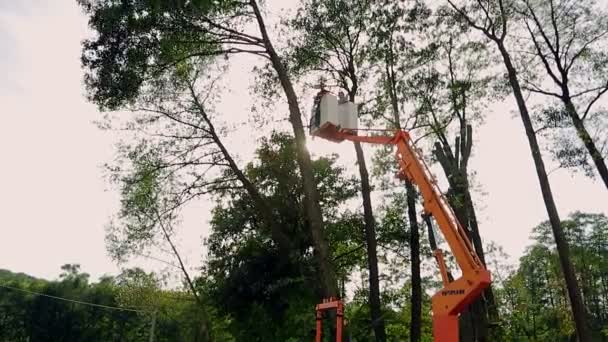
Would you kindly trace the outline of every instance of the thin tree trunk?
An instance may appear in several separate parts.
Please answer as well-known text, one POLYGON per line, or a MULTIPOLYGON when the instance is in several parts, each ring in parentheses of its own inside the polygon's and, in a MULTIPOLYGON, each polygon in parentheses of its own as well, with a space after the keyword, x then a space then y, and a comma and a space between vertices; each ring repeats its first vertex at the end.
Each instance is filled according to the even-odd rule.
POLYGON ((359 142, 354 142, 361 180, 361 191, 363 199, 364 218, 366 242, 367 246, 369 277, 369 300, 373 330, 377 341, 386 341, 386 335, 380 299, 379 277, 377 253, 377 246, 375 224, 372 208, 371 197, 370 195, 371 191, 368 172, 366 166, 363 150, 359 142))
MULTIPOLYGON (((581 342, 591 341, 588 328, 586 314, 580 291, 571 260, 568 245, 563 232, 546 171, 534 129, 521 88, 516 71, 509 54, 504 44, 504 40, 507 35, 508 15, 503 1, 499 0, 498 5, 501 17, 500 28, 500 35, 496 30, 497 25, 490 28, 480 26, 464 11, 449 0, 450 7, 468 22, 469 26, 474 27, 495 43, 500 53, 507 71, 508 78, 516 101, 528 140, 532 156, 535 166, 543 198, 555 240, 561 267, 564 275, 578 337, 581 342)), ((486 12, 486 20, 489 14, 486 12)))
POLYGON ((176 247, 171 238, 169 233, 158 212, 156 214, 156 218, 166 240, 169 244, 178 262, 187 284, 195 300, 199 306, 202 314, 201 330, 201 334, 203 338, 204 342, 210 342, 214 340, 211 331, 210 323, 203 300, 198 293, 181 257, 176 247))
POLYGON ((566 241, 557 209, 555 203, 535 132, 532 123, 520 86, 516 70, 513 65, 509 54, 504 45, 501 41, 496 41, 497 44, 507 70, 509 81, 513 91, 528 140, 532 157, 534 161, 539 182, 542 194, 555 240, 561 266, 565 279, 578 337, 581 342, 590 342, 591 338, 588 329, 585 309, 578 284, 570 257, 570 253, 567 241, 566 241))
MULTIPOLYGON (((415 202, 416 204, 415 190, 413 184, 408 180, 406 180, 406 198, 408 209, 408 220, 410 224, 410 239, 411 267, 412 280, 411 299, 411 306, 410 337, 411 341, 420 341, 421 337, 421 330, 422 314, 421 310, 422 304, 422 289, 420 273, 420 255, 419 228, 416 213, 415 202)), ((389 85, 389 92, 393 115, 394 125, 396 129, 401 130, 399 111, 399 105, 396 93, 396 81, 394 71, 391 64, 392 59, 386 60, 386 68, 389 85)))
MULTIPOLYGON (((363 201, 365 234, 366 235, 367 255, 369 274, 369 294, 370 314, 376 341, 386 341, 386 336, 385 327, 380 297, 380 290, 377 251, 376 229, 371 200, 371 188, 364 153, 360 142, 354 142, 361 183, 361 189, 363 201)), ((354 103, 356 98, 356 94, 358 89, 358 84, 356 76, 352 70, 351 74, 352 88, 348 90, 349 96, 349 100, 354 103)), ((353 65, 350 59, 349 64, 353 65)))
POLYGON ((572 101, 568 89, 563 89, 563 94, 562 100, 576 130, 578 136, 582 141, 590 155, 596 167, 598 172, 606 187, 608 190, 608 169, 601 153, 597 148, 591 136, 584 125, 583 121, 578 114, 575 106, 572 101))
POLYGON ((311 158, 306 146, 306 139, 299 106, 298 99, 286 69, 270 40, 264 21, 256 0, 250 0, 250 4, 254 12, 262 37, 272 65, 276 72, 287 99, 289 110, 289 117, 294 133, 297 152, 297 160, 303 181, 304 199, 318 264, 321 290, 323 298, 332 297, 337 297, 338 293, 337 280, 328 243, 325 236, 322 213, 319 201, 319 196, 314 177, 311 158))
POLYGON ((411 308, 410 339, 411 342, 418 342, 421 340, 422 290, 420 270, 420 252, 419 229, 416 212, 416 194, 413 183, 406 179, 406 183, 408 215, 410 226, 410 238, 411 270, 412 285, 411 296, 411 308))

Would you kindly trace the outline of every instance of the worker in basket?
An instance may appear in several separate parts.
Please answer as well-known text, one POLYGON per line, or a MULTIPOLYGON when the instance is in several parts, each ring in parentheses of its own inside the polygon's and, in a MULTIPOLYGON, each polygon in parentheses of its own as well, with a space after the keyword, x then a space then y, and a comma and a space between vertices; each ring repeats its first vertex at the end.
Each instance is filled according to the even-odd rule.
POLYGON ((320 126, 321 116, 321 100, 324 95, 330 92, 322 86, 321 90, 318 92, 313 101, 311 116, 309 126, 309 131, 312 135, 312 130, 320 126))

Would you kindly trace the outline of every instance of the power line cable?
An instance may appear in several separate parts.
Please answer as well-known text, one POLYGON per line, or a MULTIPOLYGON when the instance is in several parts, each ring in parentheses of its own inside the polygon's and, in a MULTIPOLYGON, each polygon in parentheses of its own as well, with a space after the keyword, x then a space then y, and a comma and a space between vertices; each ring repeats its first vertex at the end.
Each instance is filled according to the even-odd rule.
POLYGON ((154 312, 142 309, 129 308, 125 308, 110 306, 82 301, 61 297, 46 294, 32 291, 18 288, 10 286, 4 284, 0 284, 0 287, 35 295, 61 300, 75 303, 97 307, 114 310, 128 311, 135 312, 153 313, 154 312))

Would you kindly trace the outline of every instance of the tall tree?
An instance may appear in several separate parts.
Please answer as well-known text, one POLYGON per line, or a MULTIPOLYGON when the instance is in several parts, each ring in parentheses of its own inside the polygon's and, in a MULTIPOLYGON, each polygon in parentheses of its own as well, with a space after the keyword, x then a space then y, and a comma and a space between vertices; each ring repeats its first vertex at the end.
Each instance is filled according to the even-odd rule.
POLYGON ((306 146, 306 140, 304 127, 298 99, 292 81, 285 63, 276 51, 268 34, 263 17, 255 0, 250 0, 248 4, 252 7, 261 35, 263 44, 282 87, 288 102, 289 112, 289 120, 293 128, 296 145, 298 149, 297 158, 304 185, 305 201, 307 208, 307 213, 318 259, 320 274, 324 297, 338 297, 337 281, 331 254, 323 229, 323 218, 317 189, 312 170, 311 158, 306 146))
MULTIPOLYGON (((115 179, 128 171, 133 159, 152 151, 156 154, 159 168, 181 181, 174 195, 176 206, 181 206, 210 192, 220 189, 234 177, 247 189, 256 200, 256 205, 266 221, 273 223, 272 210, 250 181, 245 177, 223 141, 223 127, 216 128, 217 116, 210 108, 212 100, 219 91, 216 77, 209 79, 202 76, 203 68, 207 76, 217 73, 205 58, 204 46, 187 46, 192 49, 201 48, 200 55, 187 60, 180 54, 186 43, 181 41, 172 30, 180 30, 178 24, 170 21, 168 15, 165 22, 156 18, 165 11, 176 11, 174 20, 178 20, 180 12, 174 8, 150 10, 138 9, 133 6, 83 2, 83 6, 91 17, 90 25, 100 33, 98 40, 84 43, 83 62, 88 71, 87 82, 92 100, 98 103, 103 110, 111 110, 122 106, 135 112, 132 119, 123 124, 120 118, 107 115, 103 126, 132 133, 132 137, 118 149, 118 165, 111 165, 110 169, 115 179), (130 21, 124 20, 122 29, 130 32, 119 37, 112 37, 120 34, 118 29, 106 31, 105 22, 135 16, 138 11, 145 11, 149 17, 139 17, 130 21), (163 31, 163 40, 146 46, 130 45, 125 41, 131 39, 143 43, 156 26, 163 31), (124 70, 117 70, 111 58, 119 58, 120 49, 130 57, 123 66, 124 70), (134 82, 141 87, 135 95, 128 93, 132 90, 121 82, 134 82), (97 50, 103 50, 113 44, 118 45, 114 54, 100 54, 97 50), (133 48, 148 55, 136 58, 133 48), (115 77, 121 81, 113 82, 102 77, 115 77), (147 69, 148 73, 138 74, 133 70, 147 69), (228 169, 232 172, 225 178, 224 169, 228 169)), ((288 237, 281 232, 281 227, 271 225, 274 240, 287 255, 290 248, 288 237)))
POLYGON ((577 334, 580 340, 585 342, 591 340, 588 331, 585 307, 581 296, 580 289, 571 260, 569 247, 563 231, 541 152, 526 101, 523 94, 518 74, 506 43, 508 35, 509 24, 515 13, 514 3, 508 0, 499 0, 495 2, 467 1, 459 6, 454 0, 448 0, 454 14, 464 21, 467 25, 483 34, 497 49, 502 59, 507 72, 509 82, 518 107, 536 169, 543 198, 552 229, 560 259, 560 263, 566 282, 572 309, 573 316, 577 329, 577 334))
POLYGON ((306 146, 306 140, 298 100, 287 68, 274 47, 265 25, 264 18, 256 1, 200 1, 171 3, 134 0, 117 3, 109 0, 80 0, 79 2, 90 17, 89 24, 97 33, 96 37, 85 42, 82 60, 87 72, 86 81, 91 99, 103 109, 118 109, 135 102, 146 90, 158 88, 158 81, 190 65, 202 65, 221 56, 246 53, 266 58, 270 61, 283 90, 289 106, 289 116, 298 149, 298 165, 304 180, 308 216, 315 243, 315 249, 320 270, 323 297, 336 297, 337 285, 329 249, 323 229, 323 219, 315 181, 312 173, 310 156, 306 146), (244 29, 245 23, 254 23, 258 32, 251 33, 244 29))
MULTIPOLYGON (((564 113, 574 128, 603 182, 608 190, 608 170, 601 144, 605 142, 601 134, 593 136, 586 124, 593 126, 602 125, 595 117, 606 113, 591 110, 608 90, 608 55, 604 52, 608 41, 608 23, 606 10, 594 1, 553 0, 547 1, 524 0, 521 9, 522 19, 531 40, 529 53, 535 57, 537 68, 531 62, 528 67, 530 72, 524 75, 524 89, 558 100, 563 104, 563 110, 545 110, 544 114, 552 117, 554 124, 564 119, 560 113, 564 113), (539 68, 544 72, 539 75, 539 68)), ((555 148, 558 159, 565 165, 577 164, 575 160, 586 159, 575 156, 581 152, 577 149, 570 150, 563 146, 555 148)), ((525 56, 524 61, 530 61, 525 56)))
MULTIPOLYGON (((447 139, 452 122, 456 121, 454 112, 449 106, 452 89, 448 86, 449 82, 436 66, 427 65, 419 70, 408 82, 410 90, 409 94, 414 100, 416 114, 428 123, 430 134, 436 140, 434 153, 448 179, 449 188, 447 197, 449 204, 453 209, 459 222, 465 227, 470 239, 474 238, 469 226, 469 206, 464 202, 465 196, 464 190, 468 190, 468 184, 458 183, 463 180, 460 174, 453 174, 461 170, 448 163, 455 161, 456 156, 460 162, 460 156, 450 155, 447 158, 445 154, 452 152, 450 143, 447 139)), ((459 319, 461 340, 484 340, 487 336, 487 323, 485 306, 482 299, 478 299, 471 307, 461 314, 459 319)), ((462 147, 466 148, 464 157, 468 160, 468 145, 462 146, 458 143, 457 152, 462 147)))

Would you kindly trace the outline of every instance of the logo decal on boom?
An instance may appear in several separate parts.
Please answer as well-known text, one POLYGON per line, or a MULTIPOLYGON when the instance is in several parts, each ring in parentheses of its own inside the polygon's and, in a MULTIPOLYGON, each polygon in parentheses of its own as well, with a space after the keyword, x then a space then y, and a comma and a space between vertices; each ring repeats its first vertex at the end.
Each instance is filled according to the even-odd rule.
POLYGON ((459 289, 455 290, 450 290, 442 291, 442 295, 444 296, 451 295, 463 295, 465 294, 465 290, 463 289, 459 289))

